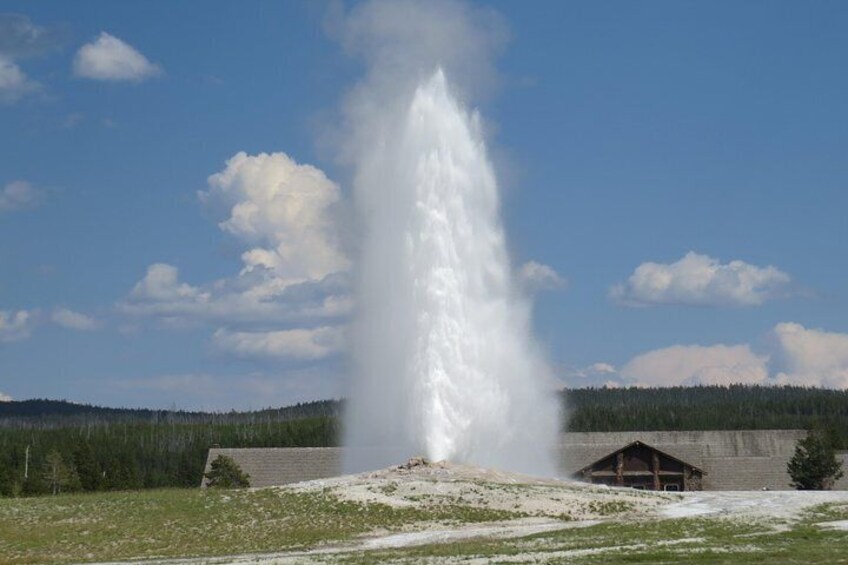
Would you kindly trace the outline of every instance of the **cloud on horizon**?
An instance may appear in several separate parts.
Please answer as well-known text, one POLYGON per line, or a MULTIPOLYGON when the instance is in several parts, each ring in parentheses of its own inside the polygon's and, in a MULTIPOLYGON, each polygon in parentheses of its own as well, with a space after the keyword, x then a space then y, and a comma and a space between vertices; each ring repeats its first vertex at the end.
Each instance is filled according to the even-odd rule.
POLYGON ((625 386, 649 386, 654 387, 710 385, 728 386, 732 384, 787 385, 848 389, 848 334, 806 328, 798 323, 779 323, 767 334, 762 346, 754 347, 748 344, 722 345, 677 345, 653 350, 637 355, 616 371, 612 364, 598 363, 587 369, 565 372, 570 386, 599 386, 601 377, 605 384, 614 383, 625 386))
POLYGON ((140 82, 164 73, 159 65, 152 63, 142 54, 133 47, 120 39, 103 31, 95 40, 80 47, 75 56, 73 63, 73 72, 75 76, 95 80, 116 82, 121 81, 140 82))
POLYGON ((793 384, 833 388, 848 388, 848 334, 829 332, 819 329, 809 329, 797 323, 781 323, 776 325, 768 337, 775 352, 771 361, 775 382, 782 384, 793 384))
POLYGON ((711 346, 689 345, 675 345, 636 356, 621 368, 620 374, 626 381, 641 386, 675 386, 753 384, 764 384, 769 376, 766 366, 767 357, 756 355, 748 345, 715 345, 711 346))
POLYGON ((773 266, 760 267, 737 260, 724 264, 713 258, 690 251, 679 261, 669 264, 647 262, 638 266, 626 282, 615 285, 610 290, 609 296, 620 305, 632 307, 641 307, 663 305, 679 305, 745 307, 758 306, 769 300, 786 296, 791 277, 773 266))
POLYGON ((617 370, 613 365, 603 362, 597 362, 585 367, 565 367, 562 372, 563 378, 563 383, 571 387, 585 388, 588 387, 616 387, 621 386, 620 377, 617 370))

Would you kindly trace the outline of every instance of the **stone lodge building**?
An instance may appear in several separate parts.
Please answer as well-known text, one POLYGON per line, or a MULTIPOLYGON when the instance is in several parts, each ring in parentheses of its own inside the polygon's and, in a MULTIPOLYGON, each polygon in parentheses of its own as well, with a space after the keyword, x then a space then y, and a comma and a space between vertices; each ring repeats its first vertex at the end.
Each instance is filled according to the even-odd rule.
MULTIPOLYGON (((802 430, 739 430, 731 431, 583 432, 562 434, 558 454, 562 476, 597 483, 653 490, 791 490, 786 464, 793 455, 797 441, 807 434, 802 430)), ((250 477, 253 487, 271 486, 341 475, 343 448, 247 448, 241 449, 211 448, 207 460, 207 471, 212 460, 220 454, 231 456, 250 477)), ((835 484, 835 489, 848 491, 848 477, 844 477, 835 484)), ((848 452, 838 453, 848 476, 848 452)))

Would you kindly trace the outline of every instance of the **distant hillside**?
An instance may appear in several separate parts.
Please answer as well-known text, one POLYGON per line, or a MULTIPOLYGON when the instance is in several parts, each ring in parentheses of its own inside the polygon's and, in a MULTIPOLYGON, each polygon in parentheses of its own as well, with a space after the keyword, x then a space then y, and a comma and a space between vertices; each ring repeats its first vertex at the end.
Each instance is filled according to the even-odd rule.
POLYGON ((286 407, 242 412, 213 412, 119 408, 113 408, 74 403, 62 400, 34 399, 20 401, 0 402, 0 427, 32 427, 43 428, 98 424, 125 423, 192 423, 196 424, 282 422, 306 418, 321 417, 336 417, 340 414, 341 402, 336 400, 326 400, 301 403, 286 407))
MULTIPOLYGON (((821 424, 844 429, 848 439, 848 391, 787 386, 775 387, 733 385, 729 387, 710 386, 657 388, 585 388, 562 391, 567 416, 566 429, 573 431, 683 430, 726 429, 777 429, 806 428, 821 424)), ((323 400, 255 411, 206 412, 196 411, 111 408, 53 400, 40 399, 0 403, 0 427, 32 427, 43 428, 112 423, 147 423, 240 424, 280 422, 319 417, 337 418, 341 413, 343 400, 323 400)))

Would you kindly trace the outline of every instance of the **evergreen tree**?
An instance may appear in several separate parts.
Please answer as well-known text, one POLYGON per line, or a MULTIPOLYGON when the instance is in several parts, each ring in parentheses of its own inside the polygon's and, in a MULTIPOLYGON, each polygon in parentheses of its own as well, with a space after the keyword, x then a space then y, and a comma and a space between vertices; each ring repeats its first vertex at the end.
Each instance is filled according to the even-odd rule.
POLYGON ((843 476, 842 463, 837 460, 833 445, 825 433, 820 431, 810 431, 807 436, 799 441, 792 459, 787 463, 787 469, 792 481, 791 485, 799 490, 830 490, 835 482, 843 476))
POLYGON ((220 454, 216 459, 212 461, 210 471, 204 475, 207 480, 207 487, 232 488, 241 488, 250 486, 249 479, 249 475, 243 472, 242 470, 232 458, 220 454))
POLYGON ((100 489, 103 479, 103 475, 90 444, 86 442, 80 444, 74 452, 73 459, 79 478, 82 489, 86 491, 95 491, 100 489))
POLYGON ((4 496, 8 497, 17 496, 20 492, 21 486, 14 475, 10 466, 0 465, 0 496, 4 496))
POLYGON ((67 490, 68 491, 77 490, 80 485, 79 477, 76 472, 75 468, 65 462, 62 456, 57 450, 53 450, 47 455, 43 470, 43 476, 50 491, 54 495, 67 490))
MULTIPOLYGON (((176 473, 176 481, 179 486, 186 487, 195 487, 199 484, 202 474, 197 472, 197 466, 189 453, 183 452, 178 465, 176 473)), ((195 457, 197 460, 202 462, 202 457, 195 457)))

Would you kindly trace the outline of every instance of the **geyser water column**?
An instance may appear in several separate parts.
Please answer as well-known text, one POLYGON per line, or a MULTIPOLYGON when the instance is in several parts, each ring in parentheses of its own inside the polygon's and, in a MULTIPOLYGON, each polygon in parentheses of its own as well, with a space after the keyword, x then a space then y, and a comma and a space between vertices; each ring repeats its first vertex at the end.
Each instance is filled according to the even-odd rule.
POLYGON ((358 310, 352 334, 355 371, 346 418, 347 470, 362 470, 396 463, 412 455, 543 474, 553 474, 552 453, 557 435, 558 413, 547 369, 530 336, 530 306, 515 287, 500 219, 498 186, 480 130, 479 117, 466 111, 452 94, 445 74, 439 68, 394 108, 379 112, 372 127, 373 140, 358 159, 354 190, 365 241, 358 266, 358 310))

